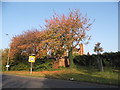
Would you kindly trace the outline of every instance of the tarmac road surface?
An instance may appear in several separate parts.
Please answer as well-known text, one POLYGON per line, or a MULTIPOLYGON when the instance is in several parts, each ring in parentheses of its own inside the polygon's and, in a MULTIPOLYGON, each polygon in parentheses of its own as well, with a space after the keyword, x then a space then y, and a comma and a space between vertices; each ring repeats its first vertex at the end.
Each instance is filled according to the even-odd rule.
POLYGON ((29 77, 19 76, 7 75, 3 74, 2 77, 2 88, 118 88, 118 86, 104 85, 99 84, 87 83, 81 82, 71 81, 65 80, 55 79, 41 78, 29 77))

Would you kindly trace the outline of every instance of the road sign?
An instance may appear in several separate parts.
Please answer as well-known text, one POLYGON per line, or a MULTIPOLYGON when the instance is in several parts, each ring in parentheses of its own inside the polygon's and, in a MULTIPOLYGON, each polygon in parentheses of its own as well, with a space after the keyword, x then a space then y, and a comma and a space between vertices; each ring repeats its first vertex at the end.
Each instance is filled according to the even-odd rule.
POLYGON ((29 56, 29 62, 35 62, 35 56, 29 56))
POLYGON ((10 67, 10 65, 6 65, 6 67, 10 67))

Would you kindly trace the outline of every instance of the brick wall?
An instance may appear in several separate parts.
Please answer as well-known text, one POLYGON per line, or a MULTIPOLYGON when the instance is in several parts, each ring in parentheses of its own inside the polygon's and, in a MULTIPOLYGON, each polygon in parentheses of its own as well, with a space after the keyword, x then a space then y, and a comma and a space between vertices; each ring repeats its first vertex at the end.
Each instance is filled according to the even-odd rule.
POLYGON ((53 61, 52 68, 58 68, 63 66, 64 67, 69 67, 70 63, 67 57, 64 57, 56 61, 53 61))

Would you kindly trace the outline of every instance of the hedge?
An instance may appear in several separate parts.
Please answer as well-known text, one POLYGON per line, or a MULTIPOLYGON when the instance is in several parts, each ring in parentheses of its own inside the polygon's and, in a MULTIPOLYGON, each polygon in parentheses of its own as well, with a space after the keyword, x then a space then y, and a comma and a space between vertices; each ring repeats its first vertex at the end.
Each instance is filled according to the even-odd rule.
POLYGON ((115 52, 117 53, 110 52, 112 53, 105 53, 98 55, 92 54, 94 55, 78 55, 74 57, 74 63, 78 65, 85 66, 97 66, 98 64, 97 65, 97 60, 98 58, 102 60, 104 66, 112 67, 116 68, 120 67, 120 52, 115 52))

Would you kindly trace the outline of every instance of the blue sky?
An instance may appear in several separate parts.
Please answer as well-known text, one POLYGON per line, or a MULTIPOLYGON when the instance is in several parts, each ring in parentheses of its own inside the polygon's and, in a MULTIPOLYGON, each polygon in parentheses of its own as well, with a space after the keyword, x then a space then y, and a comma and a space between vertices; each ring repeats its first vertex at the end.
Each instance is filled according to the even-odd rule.
POLYGON ((43 21, 46 19, 48 19, 53 15, 54 11, 59 14, 67 14, 69 10, 69 8, 72 9, 80 9, 81 12, 84 16, 87 12, 87 16, 92 20, 96 19, 94 23, 91 28, 91 29, 88 33, 88 35, 91 35, 92 37, 89 44, 84 46, 85 48, 85 53, 90 52, 91 54, 94 53, 93 50, 94 46, 96 42, 101 42, 101 46, 103 47, 105 53, 106 52, 114 52, 118 51, 118 3, 116 2, 75 2, 76 3, 70 2, 55 2, 31 2, 3 2, 2 5, 2 47, 0 47, 1 48, 7 48, 9 44, 10 40, 5 34, 8 33, 11 38, 16 35, 20 34, 24 31, 33 29, 35 28, 40 29, 39 25, 44 26, 45 22, 43 21))

